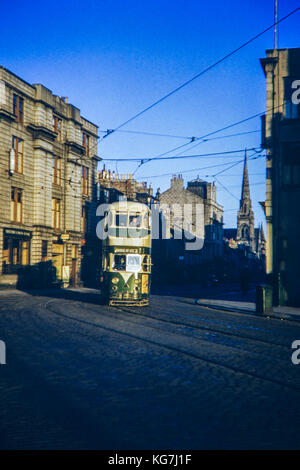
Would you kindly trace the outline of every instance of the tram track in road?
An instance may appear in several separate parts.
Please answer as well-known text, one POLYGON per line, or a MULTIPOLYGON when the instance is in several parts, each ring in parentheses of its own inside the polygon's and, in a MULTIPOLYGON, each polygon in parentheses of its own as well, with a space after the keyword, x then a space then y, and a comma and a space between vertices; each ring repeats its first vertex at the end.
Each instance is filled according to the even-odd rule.
MULTIPOLYGON (((117 310, 121 313, 125 313, 133 315, 134 318, 138 316, 146 319, 150 319, 167 324, 171 324, 177 327, 189 328, 196 331, 198 330, 207 333, 217 334, 242 340, 245 340, 264 344, 269 346, 280 347, 290 351, 290 346, 285 345, 287 344, 276 343, 243 335, 235 334, 225 331, 202 326, 196 326, 191 324, 162 319, 151 315, 147 315, 139 313, 138 312, 114 306, 110 308, 117 310)), ((99 314, 99 310, 88 305, 88 310, 92 311, 99 314)), ((101 312, 101 316, 106 315, 104 316, 112 318, 112 312, 107 313, 101 312)), ((182 336, 190 338, 192 335, 183 334, 183 332, 177 332, 182 336)), ((194 339, 198 339, 207 342, 211 342, 210 340, 203 338, 199 338, 193 337, 194 339)), ((161 330, 153 325, 147 325, 147 327, 158 330, 161 330)), ((127 318, 125 320, 133 324, 137 323, 127 318)), ((224 345, 224 347, 230 347, 234 349, 241 349, 233 346, 228 346, 224 345)), ((84 305, 84 309, 87 309, 86 305, 84 305)), ((115 316, 114 319, 120 319, 115 316)), ((250 351, 246 352, 254 353, 250 351)))
MULTIPOLYGON (((211 341, 200 338, 193 337, 179 332, 174 332, 162 330, 155 326, 148 325, 145 327, 156 331, 158 335, 168 337, 167 342, 163 341, 155 340, 152 337, 139 335, 110 326, 87 320, 81 319, 69 314, 60 312, 50 306, 57 300, 51 300, 41 305, 42 307, 58 316, 95 328, 95 327, 110 333, 118 334, 124 337, 131 338, 135 341, 140 341, 155 347, 162 348, 177 354, 183 355, 222 369, 230 371, 235 374, 241 374, 259 380, 270 383, 277 386, 291 390, 294 392, 300 392, 300 385, 291 385, 292 379, 287 382, 273 378, 277 375, 275 374, 271 377, 264 376, 263 373, 257 373, 238 366, 226 363, 223 353, 219 356, 224 358, 223 362, 201 354, 192 350, 191 343, 193 347, 199 347, 200 343, 208 343, 211 341), (178 340, 182 343, 182 338, 187 338, 190 340, 186 344, 190 351, 185 347, 178 347, 178 340)), ((90 305, 82 304, 80 308, 99 314, 99 310, 91 307, 90 305)), ((219 344, 218 348, 225 348, 238 349, 230 346, 219 344)), ((259 355, 259 353, 245 351, 249 355, 259 355)), ((277 344, 264 341, 264 343, 275 346, 279 346, 277 344)), ((111 312, 105 314, 106 318, 111 318, 111 312)), ((256 341, 254 338, 245 338, 249 340, 256 341)), ((115 315, 113 320, 118 320, 115 315)), ((137 326, 136 322, 129 321, 133 323, 137 326)), ((180 326, 187 326, 185 323, 180 326)), ((128 317, 124 321, 128 322, 128 317)), ((236 357, 232 356, 233 360, 236 357)), ((240 338, 240 336, 234 335, 240 338)))
POLYGON ((182 326, 195 329, 195 330, 199 330, 212 333, 216 333, 230 337, 252 341, 259 343, 275 346, 278 346, 287 349, 291 348, 285 344, 280 343, 276 342, 267 341, 262 339, 252 338, 254 337, 239 334, 235 334, 221 329, 216 329, 206 326, 195 325, 190 323, 183 323, 179 321, 169 320, 164 319, 156 317, 152 315, 146 315, 136 311, 117 307, 116 308, 121 312, 134 314, 133 315, 151 319, 169 324, 173 324, 177 326, 182 326))

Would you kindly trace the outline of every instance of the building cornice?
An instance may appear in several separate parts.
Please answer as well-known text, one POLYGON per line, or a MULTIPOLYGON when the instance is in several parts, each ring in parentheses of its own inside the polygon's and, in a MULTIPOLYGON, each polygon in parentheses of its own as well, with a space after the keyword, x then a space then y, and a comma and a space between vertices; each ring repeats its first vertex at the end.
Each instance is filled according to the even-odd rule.
POLYGON ((32 133, 33 137, 33 139, 36 139, 43 138, 47 140, 53 141, 57 138, 57 133, 53 131, 46 127, 37 125, 31 123, 27 125, 27 129, 32 133))
POLYGON ((12 122, 16 121, 16 116, 14 114, 2 107, 0 107, 0 119, 3 118, 7 120, 8 121, 12 122))

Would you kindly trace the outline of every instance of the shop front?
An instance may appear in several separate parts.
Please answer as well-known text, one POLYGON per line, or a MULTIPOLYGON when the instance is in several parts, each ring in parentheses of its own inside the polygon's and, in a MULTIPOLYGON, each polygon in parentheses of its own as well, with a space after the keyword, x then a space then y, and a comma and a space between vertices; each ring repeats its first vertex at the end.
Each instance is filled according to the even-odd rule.
POLYGON ((2 267, 2 274, 17 274, 20 267, 25 266, 30 264, 30 246, 31 242, 32 232, 26 230, 10 228, 4 228, 3 246, 2 267))

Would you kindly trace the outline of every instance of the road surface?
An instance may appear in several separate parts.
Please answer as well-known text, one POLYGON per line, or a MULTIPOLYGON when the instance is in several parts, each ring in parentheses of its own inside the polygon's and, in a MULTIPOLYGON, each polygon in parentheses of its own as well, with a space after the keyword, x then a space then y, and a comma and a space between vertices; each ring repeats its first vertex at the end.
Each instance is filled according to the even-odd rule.
POLYGON ((6 343, 6 365, 0 365, 0 448, 9 449, 299 449, 300 401, 300 365, 293 365, 291 343, 300 337, 300 323, 272 318, 263 318, 250 314, 225 312, 197 306, 194 298, 157 295, 152 296, 150 306, 145 308, 118 308, 99 305, 95 295, 58 294, 54 292, 50 295, 11 294, 0 297, 0 339, 6 343))

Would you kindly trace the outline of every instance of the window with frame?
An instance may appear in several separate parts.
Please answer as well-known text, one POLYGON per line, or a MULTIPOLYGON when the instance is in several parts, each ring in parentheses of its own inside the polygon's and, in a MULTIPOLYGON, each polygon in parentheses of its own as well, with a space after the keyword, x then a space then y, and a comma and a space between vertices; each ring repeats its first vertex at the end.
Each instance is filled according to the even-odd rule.
POLYGON ((17 137, 13 136, 12 139, 12 148, 13 148, 15 152, 14 161, 14 166, 13 170, 18 173, 23 173, 23 153, 24 141, 21 139, 17 137))
POLYGON ((52 227, 56 229, 59 229, 60 227, 60 200, 56 198, 52 198, 52 227))
POLYGON ((81 224, 81 231, 85 234, 87 233, 88 223, 88 210, 86 206, 82 206, 81 224))
POLYGON ((283 155, 282 170, 282 174, 281 178, 283 186, 300 186, 300 147, 293 143, 285 143, 283 146, 283 155))
POLYGON ((24 99, 19 96, 20 95, 13 94, 13 113, 16 117, 16 122, 18 122, 23 123, 23 119, 24 103, 24 99))
POLYGON ((140 213, 130 213, 129 216, 129 227, 133 227, 140 228, 142 224, 142 218, 140 213))
POLYGON ((42 260, 43 261, 47 261, 48 251, 48 241, 46 240, 42 240, 41 252, 42 260))
POLYGON ((116 227, 127 227, 127 223, 128 217, 127 212, 117 212, 115 218, 115 223, 116 227))
POLYGON ((294 103, 291 100, 287 101, 286 99, 284 106, 284 110, 285 118, 290 119, 299 119, 300 117, 300 107, 299 105, 294 103))
POLYGON ((62 124, 62 119, 61 119, 57 116, 53 115, 53 129, 57 134, 58 139, 60 142, 61 138, 62 124))
POLYGON ((22 208, 23 198, 22 189, 21 189, 13 187, 11 189, 11 221, 19 223, 23 222, 22 221, 22 208))
POLYGON ((61 186, 61 158, 57 156, 54 156, 53 159, 53 176, 52 180, 53 184, 61 186))
POLYGON ((85 152, 88 157, 89 155, 89 135, 85 133, 82 133, 82 145, 85 149, 85 152))
POLYGON ((142 271, 147 272, 151 272, 151 259, 150 255, 145 255, 143 256, 142 267, 142 271))
POLYGON ((84 195, 88 195, 89 193, 89 168, 87 167, 82 166, 82 194, 84 195))

